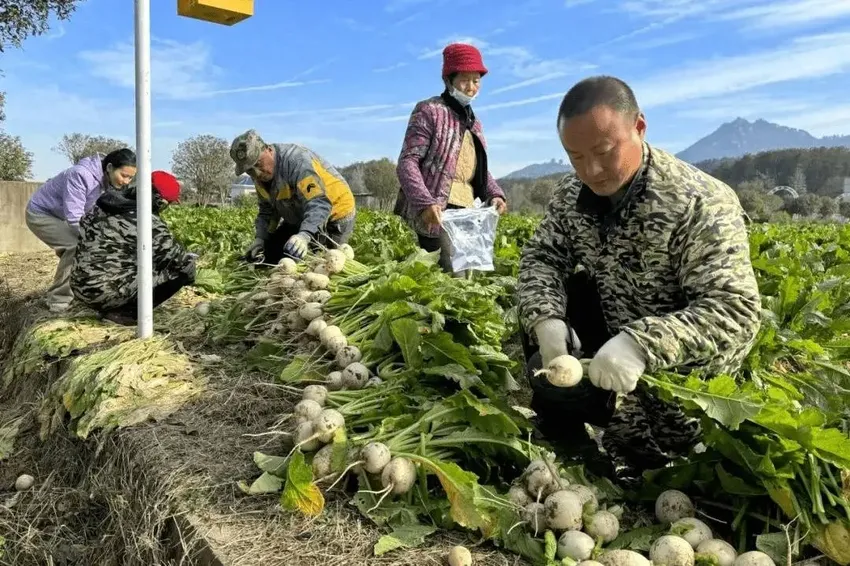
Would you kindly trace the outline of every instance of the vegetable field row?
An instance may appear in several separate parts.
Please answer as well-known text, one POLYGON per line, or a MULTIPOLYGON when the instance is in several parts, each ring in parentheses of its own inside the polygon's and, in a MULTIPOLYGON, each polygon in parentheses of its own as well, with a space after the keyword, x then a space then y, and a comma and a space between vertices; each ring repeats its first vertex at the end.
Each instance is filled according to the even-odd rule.
POLYGON ((320 253, 298 265, 287 263, 259 272, 232 262, 252 237, 252 210, 177 208, 167 214, 176 236, 204 256, 198 284, 212 294, 195 312, 176 313, 173 328, 181 328, 181 318, 204 321, 200 339, 216 345, 244 345, 245 364, 274 374, 297 403, 294 414, 280 416, 281 451, 254 455, 258 476, 240 484, 246 493, 265 497, 278 493, 283 507, 310 515, 321 513, 328 492, 346 493, 361 512, 388 532, 375 546, 376 555, 424 543, 438 529, 465 528, 538 564, 571 564, 592 558, 606 564, 639 564, 645 555, 660 565, 729 564, 761 566, 823 554, 840 564, 850 564, 850 447, 845 422, 850 388, 848 325, 850 321, 850 229, 828 225, 753 226, 752 255, 763 295, 763 327, 742 372, 733 376, 659 374, 645 377, 645 385, 701 420, 705 438, 686 461, 646 473, 641 488, 624 492, 605 478, 592 477, 577 463, 558 458, 533 436, 525 413, 508 399, 518 384, 518 366, 501 348, 516 332, 512 293, 521 247, 533 232, 537 219, 511 215, 500 220, 496 249, 497 271, 467 280, 451 279, 438 269, 435 258, 416 249, 411 232, 392 215, 361 211, 351 249, 320 253), (670 500, 682 503, 664 511, 670 500))

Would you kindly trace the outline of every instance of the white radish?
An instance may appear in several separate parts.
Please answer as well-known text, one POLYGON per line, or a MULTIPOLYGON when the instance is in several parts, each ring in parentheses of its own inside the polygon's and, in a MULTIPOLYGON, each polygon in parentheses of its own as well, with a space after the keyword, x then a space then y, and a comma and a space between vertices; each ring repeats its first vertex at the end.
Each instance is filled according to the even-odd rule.
POLYGON ((301 317, 298 311, 290 311, 286 317, 287 322, 287 326, 290 330, 295 331, 302 331, 306 329, 307 325, 306 321, 301 317))
POLYGON ((292 288, 292 293, 297 293, 304 290, 308 290, 308 286, 307 282, 303 279, 297 279, 295 283, 292 288))
POLYGON ((338 371, 333 371, 328 374, 327 381, 327 386, 328 390, 333 391, 338 391, 344 388, 344 384, 343 383, 342 372, 338 371))
POLYGON ((317 450, 321 447, 321 444, 315 433, 313 422, 309 421, 303 421, 297 425, 294 437, 296 446, 305 452, 313 452, 317 450))
POLYGON ((562 490, 554 493, 548 496, 545 501, 545 508, 547 524, 550 528, 558 530, 580 530, 582 526, 582 504, 578 495, 573 492, 562 490))
POLYGON ((585 560, 578 563, 577 566, 605 566, 600 562, 593 560, 585 560))
POLYGON ((322 316, 323 313, 322 309, 322 305, 318 303, 305 303, 299 307, 298 313, 305 321, 309 322, 322 316))
POLYGON ((547 526, 546 521, 546 512, 543 504, 535 502, 531 502, 523 508, 522 514, 522 518, 530 527, 535 536, 539 533, 545 530, 547 526))
POLYGON ((595 513, 588 518, 584 525, 585 532, 595 539, 602 539, 603 543, 610 543, 618 537, 619 533, 619 521, 617 517, 611 513, 603 510, 595 513))
POLYGON ((354 248, 348 244, 342 244, 338 249, 343 252, 347 260, 353 260, 355 256, 354 248))
POLYGON ((709 526, 701 520, 691 517, 687 517, 676 521, 672 525, 669 533, 682 537, 695 549, 702 543, 713 538, 712 532, 709 526))
POLYGON ((201 316, 205 316, 209 314, 211 306, 209 302, 198 302, 194 308, 197 314, 201 316))
POLYGON ((514 485, 509 488, 508 495, 508 499, 515 505, 520 508, 527 506, 532 500, 525 488, 519 485, 514 485))
POLYGON ((15 490, 19 492, 25 491, 30 489, 34 484, 35 480, 33 476, 28 474, 22 474, 18 476, 15 482, 15 490))
POLYGON ((294 406, 294 413, 298 421, 312 421, 318 417, 322 412, 322 406, 317 401, 308 399, 303 399, 294 406))
POLYGON ((330 338, 343 335, 341 330, 338 326, 332 325, 328 325, 320 332, 319 337, 322 344, 325 345, 330 338))
POLYGON ((381 386, 383 384, 383 380, 380 377, 376 376, 371 376, 367 381, 365 385, 365 388, 372 388, 381 386))
POLYGON ((341 350, 348 346, 348 342, 345 336, 339 335, 331 337, 324 345, 328 352, 335 357, 341 350))
POLYGON ((449 566, 472 566, 473 563, 471 554, 469 550, 462 546, 455 546, 448 552, 448 562, 449 566))
POLYGON ((544 492, 554 479, 552 474, 548 467, 544 465, 543 467, 535 467, 526 475, 526 487, 528 492, 537 500, 544 492))
POLYGON ((370 442, 361 449, 360 454, 360 458, 363 462, 362 466, 365 471, 372 474, 376 474, 381 473, 391 460, 391 454, 389 448, 384 444, 380 442, 370 442))
POLYGON ((640 554, 634 551, 622 549, 618 549, 605 552, 597 559, 604 566, 652 566, 650 561, 640 554))
POLYGON ((251 296, 251 300, 256 303, 263 302, 271 298, 271 294, 265 291, 260 291, 251 296))
POLYGON ((291 258, 282 258, 278 263, 278 267, 281 272, 292 275, 298 273, 298 266, 296 262, 291 258))
POLYGON ((346 368, 350 365, 361 361, 362 357, 361 351, 357 346, 351 345, 347 345, 338 351, 335 357, 335 360, 338 366, 342 368, 346 368))
POLYGON ((552 359, 545 369, 537 370, 534 375, 544 374, 549 382, 556 387, 572 387, 576 385, 581 381, 583 374, 583 368, 580 361, 571 355, 562 355, 552 359))
POLYGON ((606 508, 606 510, 614 515, 618 520, 622 519, 623 514, 624 510, 622 506, 618 505, 613 505, 606 508))
POLYGON ((557 549, 557 556, 560 558, 568 558, 579 561, 588 560, 591 556, 596 545, 594 539, 589 535, 580 531, 567 531, 562 534, 558 540, 557 549))
POLYGON ((697 557, 715 558, 717 566, 733 566, 737 556, 737 552, 733 546, 725 541, 717 539, 705 540, 697 546, 697 557))
POLYGON ((771 557, 762 552, 758 551, 749 551, 751 552, 746 552, 738 556, 733 563, 733 566, 777 566, 771 557))
POLYGON ((687 541, 680 537, 673 535, 664 535, 657 539, 650 548, 649 557, 654 566, 693 566, 695 562, 695 554, 693 548, 687 541))
POLYGON ((327 289, 329 285, 329 277, 325 274, 313 272, 309 272, 304 274, 303 280, 306 284, 308 288, 314 291, 327 289))
POLYGON ((395 495, 399 495, 407 493, 413 486, 417 478, 417 476, 415 464, 406 458, 400 457, 395 457, 383 468, 381 477, 382 485, 391 493, 395 495))
POLYGON ((303 393, 302 399, 315 401, 319 405, 323 407, 327 399, 328 390, 325 386, 316 384, 305 386, 303 393))
POLYGON ((368 368, 364 365, 358 362, 354 362, 345 367, 345 368, 342 372, 343 384, 346 389, 362 389, 366 384, 370 375, 368 368))
POLYGON ((325 320, 321 318, 315 318, 308 324, 305 333, 310 336, 318 337, 320 332, 328 325, 325 320))
POLYGON ((578 495, 582 503, 583 510, 588 513, 595 513, 598 509, 598 500, 594 492, 590 487, 580 484, 571 484, 565 489, 578 495))
POLYGON ((657 520, 663 524, 671 524, 676 521, 688 517, 694 517, 695 510, 692 502, 688 496, 682 492, 677 490, 667 490, 658 497, 655 503, 655 513, 657 520))
POLYGON ((320 290, 314 291, 308 293, 306 300, 309 302, 314 302, 319 303, 323 305, 329 301, 332 296, 330 292, 326 290, 320 290))
POLYGON ((307 300, 311 297, 312 293, 311 291, 301 288, 303 289, 294 290, 292 294, 295 304, 303 304, 311 301, 307 300))
POLYGON ((332 441, 336 432, 345 427, 345 420, 342 414, 338 411, 334 409, 324 409, 313 422, 315 432, 322 443, 328 443, 332 441))
POLYGON ((327 444, 317 451, 313 458, 312 465, 313 476, 317 480, 331 475, 333 470, 333 452, 336 447, 332 444, 327 444))
POLYGON ((330 274, 338 274, 344 270, 347 259, 345 255, 341 250, 331 249, 326 254, 326 266, 330 274))
POLYGON ((312 270, 311 270, 313 274, 318 275, 329 277, 332 273, 329 267, 326 263, 321 263, 314 266, 312 270))

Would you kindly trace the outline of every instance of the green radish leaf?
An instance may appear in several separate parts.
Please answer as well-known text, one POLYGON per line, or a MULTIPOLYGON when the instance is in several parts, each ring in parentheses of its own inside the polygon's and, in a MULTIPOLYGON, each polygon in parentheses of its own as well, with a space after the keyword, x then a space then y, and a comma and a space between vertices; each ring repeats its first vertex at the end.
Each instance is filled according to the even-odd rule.
POLYGON ((393 529, 391 533, 381 537, 374 546, 373 551, 375 556, 381 556, 391 551, 402 548, 414 548, 424 544, 426 537, 432 534, 437 530, 436 527, 423 525, 403 525, 393 529))
POLYGON ((426 368, 422 370, 424 374, 442 377, 450 379, 458 383, 462 389, 469 389, 482 383, 479 376, 458 364, 451 363, 449 364, 426 368))
POLYGON ((257 495, 264 494, 279 493, 283 485, 283 480, 279 477, 264 471, 263 474, 259 477, 249 486, 243 481, 239 481, 238 485, 241 490, 248 495, 257 495))
POLYGON ((401 349, 404 360, 408 367, 414 369, 422 367, 423 361, 423 355, 421 350, 422 340, 419 323, 411 319, 404 318, 395 320, 391 323, 391 332, 394 339, 401 349))
POLYGON ((425 359, 434 362, 432 365, 441 366, 439 365, 456 364, 471 372, 477 372, 476 368, 472 360, 469 350, 461 344, 454 341, 452 335, 446 331, 427 335, 423 338, 422 349, 425 359))
POLYGON ((285 486, 281 498, 281 504, 285 509, 298 510, 308 516, 318 516, 324 508, 324 497, 319 489, 313 482, 313 476, 311 466, 306 463, 304 456, 300 451, 296 451, 293 455, 287 469, 285 486))
POLYGON ((288 460, 284 457, 280 456, 267 455, 261 452, 256 451, 253 455, 253 460, 255 464, 261 471, 270 473, 280 478, 285 478, 288 460))
POLYGON ((314 363, 310 357, 306 355, 298 355, 280 372, 279 380, 285 383, 298 383, 304 381, 321 381, 325 378, 322 374, 313 368, 314 363))

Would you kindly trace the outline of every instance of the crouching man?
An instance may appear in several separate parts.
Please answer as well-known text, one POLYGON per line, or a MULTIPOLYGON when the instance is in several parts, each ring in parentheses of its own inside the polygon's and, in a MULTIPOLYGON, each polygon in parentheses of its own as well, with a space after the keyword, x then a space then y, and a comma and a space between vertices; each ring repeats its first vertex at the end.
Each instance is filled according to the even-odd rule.
POLYGON ((715 373, 736 371, 751 348, 760 324, 760 296, 751 262, 744 214, 735 194, 727 185, 644 141, 647 125, 630 88, 619 79, 603 76, 582 80, 567 93, 560 107, 557 124, 561 142, 575 170, 560 181, 538 230, 522 252, 517 293, 529 376, 533 391, 532 408, 538 413, 540 431, 567 452, 579 454, 590 444, 584 422, 603 427, 602 445, 618 465, 620 479, 637 478, 643 470, 655 468, 689 452, 701 436, 698 425, 672 406, 654 397, 640 381, 642 374, 666 370, 685 372, 699 368, 715 373), (574 388, 557 388, 533 372, 566 353, 592 359, 585 378, 574 388))
MULTIPOLYGON (((78 301, 100 313, 104 318, 120 324, 131 325, 137 322, 138 283, 137 278, 137 217, 136 186, 131 186, 121 190, 109 190, 99 197, 94 208, 80 221, 80 235, 75 263, 71 277, 71 290, 78 301)), ((189 253, 175 241, 159 214, 171 203, 179 201, 180 186, 176 178, 166 172, 156 171, 152 173, 152 206, 153 301, 155 308, 178 292, 183 287, 195 282, 195 255, 189 253)))

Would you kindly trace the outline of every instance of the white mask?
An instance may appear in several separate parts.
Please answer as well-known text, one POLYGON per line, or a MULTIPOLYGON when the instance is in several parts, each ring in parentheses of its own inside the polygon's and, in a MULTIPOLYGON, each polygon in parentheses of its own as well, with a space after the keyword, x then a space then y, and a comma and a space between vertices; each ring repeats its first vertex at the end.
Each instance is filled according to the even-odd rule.
POLYGON ((451 87, 450 91, 450 95, 462 105, 467 107, 475 99, 477 95, 470 96, 460 91, 453 87, 451 87))

